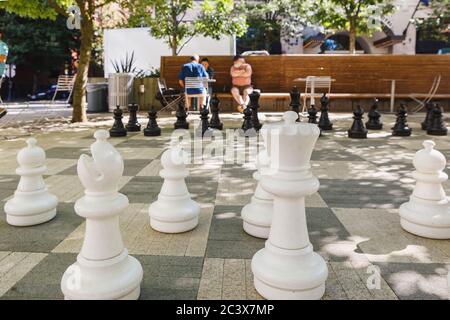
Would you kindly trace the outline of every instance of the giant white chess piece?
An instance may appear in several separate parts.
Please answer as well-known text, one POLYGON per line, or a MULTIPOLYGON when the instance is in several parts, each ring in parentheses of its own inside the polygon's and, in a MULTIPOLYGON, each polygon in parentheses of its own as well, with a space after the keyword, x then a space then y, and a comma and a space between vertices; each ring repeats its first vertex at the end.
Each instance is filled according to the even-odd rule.
POLYGON ((261 178, 270 168, 270 159, 266 149, 260 151, 257 157, 256 165, 258 170, 253 175, 254 179, 258 182, 250 203, 244 206, 241 212, 241 216, 243 220, 243 227, 245 232, 255 237, 268 239, 273 212, 273 196, 261 187, 261 178))
POLYGON ((443 171, 447 163, 446 159, 443 154, 434 149, 435 143, 429 139, 423 142, 424 149, 418 151, 414 156, 413 163, 416 170, 411 174, 417 182, 409 201, 401 205, 399 211, 401 219, 401 225, 406 231, 423 237, 437 239, 450 239, 450 201, 446 194, 441 184, 448 179, 448 175, 443 171))
POLYGON ((94 135, 97 141, 91 145, 92 158, 82 154, 78 161, 77 169, 79 178, 85 189, 85 195, 75 203, 75 210, 78 215, 86 218, 86 229, 83 245, 75 263, 66 270, 61 281, 61 288, 65 299, 98 299, 137 299, 140 294, 140 285, 143 275, 141 264, 134 258, 128 255, 128 252, 123 243, 119 223, 119 216, 129 204, 128 199, 125 195, 118 193, 118 184, 124 169, 123 159, 119 153, 107 140, 109 133, 104 130, 97 130, 94 135))
POLYGON ((296 112, 288 111, 283 116, 284 122, 269 124, 266 128, 270 137, 271 150, 270 172, 262 177, 261 182, 262 188, 273 195, 274 199, 273 217, 269 236, 264 248, 257 252, 253 257, 251 266, 254 277, 255 288, 262 296, 268 299, 320 299, 324 293, 328 270, 324 259, 313 251, 308 234, 305 211, 305 197, 319 191, 319 180, 311 174, 310 158, 315 144, 320 134, 320 130, 315 124, 301 123, 296 122, 297 116, 296 112))
POLYGON ((160 175, 164 180, 162 187, 157 200, 150 205, 149 209, 150 223, 152 228, 160 232, 167 233, 179 233, 188 231, 194 229, 198 224, 198 218, 200 211, 200 207, 196 202, 192 200, 186 185, 185 178, 190 174, 185 165, 187 154, 178 146, 174 146, 165 151, 161 158, 161 163, 163 168, 160 172, 160 175))
POLYGON ((58 200, 56 196, 49 193, 43 179, 42 175, 46 172, 47 168, 45 165, 46 156, 44 150, 36 145, 37 139, 31 138, 26 141, 28 145, 18 153, 17 160, 20 166, 16 169, 16 173, 21 176, 17 189, 12 197, 5 205, 4 210, 6 214, 6 219, 9 224, 16 226, 31 226, 49 221, 55 217, 58 200))

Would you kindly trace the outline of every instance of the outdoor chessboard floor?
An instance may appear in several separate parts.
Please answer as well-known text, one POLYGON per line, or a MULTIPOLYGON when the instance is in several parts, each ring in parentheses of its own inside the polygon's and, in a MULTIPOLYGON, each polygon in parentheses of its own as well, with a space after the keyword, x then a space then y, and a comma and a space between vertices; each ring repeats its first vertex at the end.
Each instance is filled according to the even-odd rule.
MULTIPOLYGON (((448 299, 446 275, 450 269, 450 240, 433 240, 417 237, 402 230, 399 223, 398 208, 410 195, 414 182, 408 174, 413 170, 412 159, 424 140, 432 138, 437 144, 436 148, 450 160, 450 137, 429 137, 419 127, 423 114, 408 117, 414 135, 410 137, 391 137, 389 132, 395 117, 383 115, 385 130, 379 132, 371 131, 367 140, 350 140, 345 135, 351 123, 350 114, 333 114, 335 130, 327 132, 317 142, 312 158, 313 171, 321 183, 319 192, 307 199, 307 219, 310 238, 315 250, 325 258, 328 264, 329 272, 324 299, 448 299), (378 266, 382 276, 379 289, 374 289, 369 285, 377 268, 372 266, 378 266)), ((253 238, 243 231, 240 210, 250 199, 255 187, 252 165, 225 164, 221 166, 207 165, 191 165, 191 175, 187 180, 188 188, 202 208, 199 225, 193 231, 175 235, 161 234, 149 228, 148 205, 155 200, 163 182, 159 175, 161 154, 168 145, 174 119, 167 119, 162 137, 145 137, 142 132, 125 137, 109 139, 124 157, 125 169, 119 190, 129 197, 130 205, 121 218, 122 236, 130 254, 136 257, 143 265, 144 277, 141 288, 141 299, 261 299, 254 289, 250 264, 253 254, 264 246, 264 240, 253 238)), ((44 178, 49 190, 59 197, 58 214, 54 220, 38 226, 18 228, 7 225, 3 209, 4 203, 13 193, 19 180, 15 173, 17 152, 25 145, 24 138, 0 141, 0 299, 62 299, 60 280, 65 269, 74 262, 81 247, 84 233, 84 220, 74 213, 74 202, 83 195, 83 190, 76 173, 76 163, 81 153, 88 153, 95 127, 80 128, 36 133, 38 144, 46 150, 48 172, 44 178)), ((225 128, 239 127, 242 119, 239 115, 226 121, 225 128)), ((445 188, 450 195, 450 183, 446 181, 445 188)), ((445 171, 450 173, 450 164, 445 171)))

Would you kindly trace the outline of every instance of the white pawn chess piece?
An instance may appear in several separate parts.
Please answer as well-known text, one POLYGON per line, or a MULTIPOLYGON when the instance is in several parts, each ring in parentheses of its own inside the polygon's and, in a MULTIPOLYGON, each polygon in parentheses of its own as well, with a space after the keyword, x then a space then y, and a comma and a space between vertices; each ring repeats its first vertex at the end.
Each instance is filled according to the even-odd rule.
POLYGON ((262 296, 268 299, 319 299, 323 296, 325 289, 325 282, 328 276, 328 270, 324 259, 313 251, 308 234, 305 211, 305 197, 319 191, 319 180, 311 174, 310 158, 315 144, 320 134, 319 128, 313 124, 296 122, 297 116, 296 112, 288 111, 283 116, 284 122, 275 123, 266 125, 273 150, 278 149, 278 152, 270 151, 270 173, 262 176, 261 182, 262 188, 273 195, 274 199, 273 217, 269 236, 264 248, 257 252, 253 257, 251 266, 254 277, 255 288, 262 296))
POLYGON ((44 150, 36 145, 36 139, 31 138, 26 141, 28 146, 18 152, 17 160, 20 166, 16 169, 16 173, 21 176, 17 189, 12 197, 5 205, 4 210, 6 214, 6 219, 9 224, 16 226, 30 226, 40 224, 49 221, 55 217, 58 200, 56 196, 49 193, 45 184, 42 176, 47 170, 45 163, 46 158, 44 150))
POLYGON ((261 178, 270 168, 270 159, 267 150, 263 150, 258 153, 256 164, 257 170, 253 175, 254 179, 258 182, 250 203, 244 206, 241 212, 241 216, 243 220, 243 228, 245 232, 255 237, 268 239, 273 212, 273 196, 261 187, 261 178))
POLYGON ((174 146, 165 151, 161 158, 161 163, 163 168, 160 172, 160 175, 164 180, 158 199, 149 206, 150 225, 154 229, 160 232, 167 233, 182 233, 194 229, 198 224, 198 219, 200 211, 200 207, 196 202, 192 200, 186 185, 185 178, 190 174, 185 165, 185 160, 188 155, 178 146, 174 146))
POLYGON ((419 150, 414 156, 413 163, 416 170, 411 174, 416 181, 415 187, 409 201, 401 205, 399 211, 401 219, 401 225, 406 231, 419 236, 435 239, 450 239, 450 200, 446 195, 442 185, 448 178, 447 174, 443 172, 446 166, 447 162, 443 154, 434 149, 435 143, 429 139, 423 142, 424 149, 419 150))
POLYGON ((84 154, 79 158, 77 168, 79 178, 85 189, 85 195, 75 203, 75 212, 86 219, 86 227, 84 241, 76 262, 67 269, 62 278, 61 287, 65 299, 74 300, 94 300, 137 299, 140 294, 140 285, 143 275, 142 267, 138 260, 128 255, 128 252, 123 243, 119 223, 119 216, 129 204, 127 196, 118 193, 118 184, 124 169, 123 159, 119 153, 107 140, 109 133, 104 130, 97 130, 94 135, 96 142, 91 145, 92 158, 84 154))

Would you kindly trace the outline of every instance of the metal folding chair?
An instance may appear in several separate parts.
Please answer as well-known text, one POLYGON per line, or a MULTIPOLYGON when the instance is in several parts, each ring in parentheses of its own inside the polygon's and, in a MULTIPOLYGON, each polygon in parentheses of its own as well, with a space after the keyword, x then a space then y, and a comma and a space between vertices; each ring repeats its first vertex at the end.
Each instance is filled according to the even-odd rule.
MULTIPOLYGON (((185 99, 198 98, 204 98, 206 104, 206 102, 208 94, 208 78, 206 77, 186 77, 184 83, 185 81, 185 90, 192 89, 200 89, 200 88, 204 90, 203 93, 197 94, 191 94, 185 93, 185 99)), ((200 111, 200 109, 204 107, 202 106, 198 106, 198 110, 200 111)))
POLYGON ((58 92, 69 92, 69 94, 68 98, 63 102, 68 103, 69 103, 70 100, 72 95, 76 76, 62 75, 58 77, 56 90, 52 99, 52 103, 55 102, 58 92))
POLYGON ((331 89, 331 84, 333 80, 330 76, 306 76, 305 92, 303 95, 303 108, 302 112, 307 112, 307 106, 306 102, 309 95, 311 104, 314 104, 315 97, 320 97, 324 93, 316 93, 316 89, 327 89, 327 95, 329 96, 331 89))
POLYGON ((411 109, 413 114, 414 113, 420 111, 421 109, 425 107, 425 105, 433 99, 436 93, 439 88, 441 80, 441 75, 437 75, 433 80, 432 86, 431 87, 429 91, 424 100, 420 100, 414 96, 416 95, 414 94, 410 94, 409 97, 416 102, 417 102, 417 105, 413 108, 411 109))
POLYGON ((165 80, 159 77, 158 82, 158 92, 156 98, 161 102, 162 106, 162 108, 157 112, 171 111, 175 111, 177 108, 178 103, 184 99, 184 95, 181 92, 169 89, 167 87, 165 80))

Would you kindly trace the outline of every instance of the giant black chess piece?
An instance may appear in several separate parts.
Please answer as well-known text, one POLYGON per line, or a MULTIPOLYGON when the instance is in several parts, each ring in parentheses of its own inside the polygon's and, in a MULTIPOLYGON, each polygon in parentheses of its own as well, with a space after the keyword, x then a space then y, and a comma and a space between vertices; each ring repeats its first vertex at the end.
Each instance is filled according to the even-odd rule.
POLYGON ((141 126, 137 119, 137 113, 139 109, 139 105, 134 103, 133 104, 129 104, 128 108, 129 114, 129 120, 126 126, 127 131, 132 132, 138 132, 141 130, 141 126))
POLYGON ((434 107, 434 104, 430 101, 425 104, 426 112, 426 116, 424 120, 421 124, 422 131, 423 130, 427 130, 428 126, 431 125, 432 125, 432 115, 434 107))
POLYGON ((127 130, 126 130, 122 121, 123 116, 123 112, 120 107, 118 105, 114 111, 114 122, 112 127, 109 131, 111 137, 123 137, 127 135, 127 130))
POLYGON ((144 130, 144 135, 147 136, 160 136, 161 134, 161 130, 157 123, 156 119, 157 117, 157 113, 154 107, 152 107, 148 114, 149 121, 147 126, 144 130))
POLYGON ((445 122, 444 122, 442 113, 443 113, 442 109, 439 105, 435 104, 434 108, 433 108, 431 116, 432 122, 430 126, 428 126, 427 130, 427 134, 432 135, 443 136, 447 135, 448 130, 446 127, 445 122))
POLYGON ((308 110, 308 123, 317 124, 317 114, 318 112, 314 105, 311 105, 309 109, 308 110))
POLYGON ((329 118, 329 113, 328 115, 329 109, 329 99, 326 95, 325 93, 324 93, 320 100, 321 102, 321 114, 319 120, 319 125, 318 123, 319 128, 323 131, 327 131, 332 130, 333 125, 329 118))
POLYGON ((207 107, 205 106, 203 106, 200 112, 200 124, 196 132, 197 136, 201 137, 204 136, 205 132, 207 132, 209 127, 209 111, 207 107))
POLYGON ((253 128, 252 117, 252 109, 248 107, 246 108, 245 108, 243 112, 244 116, 243 118, 244 120, 242 126, 243 135, 247 137, 254 136, 256 135, 256 131, 254 127, 253 128))
POLYGON ((178 103, 178 107, 176 112, 176 116, 177 120, 174 124, 174 128, 177 129, 189 129, 189 123, 186 121, 187 115, 184 103, 185 102, 181 101, 178 103))
MULTIPOLYGON (((290 91, 290 100, 291 98, 290 104, 291 110, 297 113, 297 115, 299 114, 301 105, 301 96, 299 88, 295 86, 292 89, 291 93, 290 91)), ((300 122, 300 116, 298 116, 297 122, 300 122)))
POLYGON ((223 128, 223 124, 220 119, 219 115, 220 109, 219 107, 220 101, 217 97, 217 95, 215 95, 211 98, 210 102, 211 118, 209 126, 210 128, 215 129, 222 130, 223 128))
POLYGON ((379 111, 378 110, 378 99, 375 99, 375 100, 369 111, 368 116, 369 120, 366 123, 366 128, 370 130, 381 130, 383 126, 382 122, 380 120, 381 115, 379 111))
POLYGON ((392 135, 395 136, 410 136, 412 131, 409 127, 407 121, 407 112, 406 107, 402 103, 397 113, 397 117, 396 122, 393 128, 392 129, 392 135))
POLYGON ((364 125, 363 120, 364 109, 359 104, 356 109, 353 112, 354 116, 353 117, 354 121, 351 127, 348 131, 348 137, 350 138, 359 139, 363 139, 367 138, 367 130, 364 125))
POLYGON ((253 128, 257 131, 261 130, 262 125, 259 120, 258 114, 259 104, 260 94, 258 90, 254 90, 249 96, 250 100, 249 108, 250 107, 252 112, 251 115, 252 122, 253 128))

